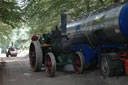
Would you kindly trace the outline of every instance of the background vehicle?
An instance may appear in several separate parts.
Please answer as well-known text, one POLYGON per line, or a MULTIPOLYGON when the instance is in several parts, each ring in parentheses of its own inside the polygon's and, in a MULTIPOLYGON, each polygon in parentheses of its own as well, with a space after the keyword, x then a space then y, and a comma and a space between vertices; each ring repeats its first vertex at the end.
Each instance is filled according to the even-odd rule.
POLYGON ((6 57, 12 56, 10 57, 16 57, 18 53, 18 52, 14 46, 13 47, 13 43, 12 42, 12 46, 9 47, 6 51, 6 57))

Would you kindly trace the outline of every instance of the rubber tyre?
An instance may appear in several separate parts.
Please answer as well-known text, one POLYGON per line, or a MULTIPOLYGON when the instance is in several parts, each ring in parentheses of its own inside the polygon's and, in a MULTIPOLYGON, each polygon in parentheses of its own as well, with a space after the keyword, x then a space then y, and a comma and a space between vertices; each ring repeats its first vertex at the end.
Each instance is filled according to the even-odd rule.
POLYGON ((29 60, 32 71, 36 72, 40 71, 42 66, 43 60, 43 55, 40 43, 39 41, 32 41, 30 45, 29 52, 29 60))
POLYGON ((75 63, 77 64, 73 64, 74 69, 75 73, 80 74, 84 73, 85 67, 85 62, 84 55, 80 52, 76 52, 73 57, 73 63, 75 63), (74 59, 77 58, 77 61, 74 59), (78 61, 79 61, 79 62, 78 63, 78 61))
POLYGON ((120 56, 116 53, 106 53, 102 55, 101 60, 101 69, 100 67, 102 75, 105 76, 112 76, 117 75, 115 76, 122 74, 123 70, 123 65, 121 60, 112 60, 112 58, 120 58, 120 56))
POLYGON ((46 72, 47 72, 49 77, 53 77, 55 75, 56 67, 56 62, 54 54, 52 52, 48 52, 45 58, 45 66, 46 72))

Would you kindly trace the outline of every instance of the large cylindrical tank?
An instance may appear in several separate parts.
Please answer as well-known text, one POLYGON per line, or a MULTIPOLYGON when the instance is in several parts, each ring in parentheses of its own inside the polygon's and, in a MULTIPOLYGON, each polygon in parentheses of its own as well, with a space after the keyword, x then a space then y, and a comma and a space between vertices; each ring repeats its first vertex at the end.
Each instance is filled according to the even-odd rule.
POLYGON ((83 18, 76 21, 72 22, 68 24, 67 25, 67 29, 66 33, 69 39, 68 41, 73 45, 78 44, 90 44, 92 46, 104 44, 123 44, 128 43, 127 40, 128 42, 128 4, 121 4, 113 7, 104 9, 99 11, 93 12, 89 14, 83 18))

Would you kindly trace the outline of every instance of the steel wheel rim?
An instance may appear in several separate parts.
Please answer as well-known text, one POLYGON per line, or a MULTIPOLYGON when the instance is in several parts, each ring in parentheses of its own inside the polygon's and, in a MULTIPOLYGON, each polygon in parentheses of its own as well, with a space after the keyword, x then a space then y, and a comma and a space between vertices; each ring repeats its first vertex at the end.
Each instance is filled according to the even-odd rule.
POLYGON ((102 59, 101 68, 104 73, 107 73, 109 69, 108 66, 108 64, 105 58, 102 59))
POLYGON ((30 64, 32 68, 35 68, 36 62, 36 51, 34 45, 32 45, 32 49, 31 47, 29 55, 30 59, 29 57, 30 61, 30 64))
POLYGON ((79 74, 80 74, 81 64, 80 57, 77 53, 73 58, 73 62, 75 62, 74 66, 73 64, 75 72, 79 74))
POLYGON ((46 71, 48 74, 48 76, 51 76, 52 70, 52 63, 49 55, 47 55, 46 60, 46 71))

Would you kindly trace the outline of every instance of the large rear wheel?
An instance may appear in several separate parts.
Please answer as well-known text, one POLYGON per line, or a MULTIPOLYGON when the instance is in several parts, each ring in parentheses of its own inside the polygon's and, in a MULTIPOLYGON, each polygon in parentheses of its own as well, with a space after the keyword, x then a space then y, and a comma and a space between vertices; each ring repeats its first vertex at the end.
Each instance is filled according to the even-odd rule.
POLYGON ((36 72, 41 70, 42 62, 43 62, 43 58, 41 46, 39 42, 40 41, 32 41, 30 45, 29 52, 29 57, 30 65, 33 71, 36 72))
POLYGON ((53 77, 55 73, 56 69, 56 62, 54 54, 52 52, 48 52, 48 53, 45 58, 45 66, 46 72, 47 72, 49 77, 53 77))
POLYGON ((84 71, 85 66, 85 62, 83 54, 80 52, 76 52, 73 57, 73 61, 74 65, 73 63, 74 71, 78 74, 82 74, 84 71))
POLYGON ((103 75, 104 76, 109 76, 120 75, 123 71, 123 65, 121 61, 122 60, 111 60, 114 58, 120 58, 120 56, 116 53, 106 53, 102 55, 101 58, 101 72, 103 75))

